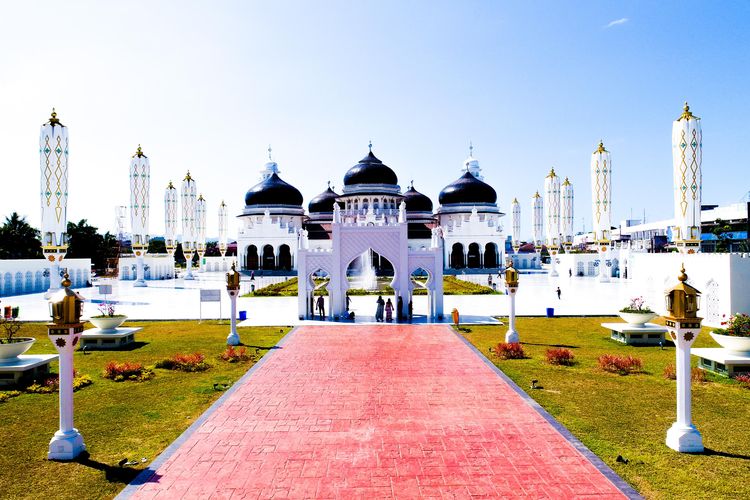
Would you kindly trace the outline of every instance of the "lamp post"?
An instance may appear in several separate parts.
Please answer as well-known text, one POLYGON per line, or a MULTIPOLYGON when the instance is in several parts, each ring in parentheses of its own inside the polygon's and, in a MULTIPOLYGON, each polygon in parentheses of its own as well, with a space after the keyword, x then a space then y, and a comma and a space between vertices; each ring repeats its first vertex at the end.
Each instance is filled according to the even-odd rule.
POLYGON ((515 303, 516 293, 519 284, 518 273, 514 268, 511 261, 509 259, 505 272, 505 280, 509 298, 510 300, 509 323, 509 328, 505 336, 505 343, 515 343, 519 342, 519 335, 515 328, 515 303))
POLYGON ((688 453, 695 453, 704 451, 701 434, 691 422, 691 376, 690 353, 691 346, 700 332, 702 318, 697 316, 699 306, 700 292, 687 283, 687 276, 683 265, 678 277, 679 283, 666 293, 667 316, 665 318, 665 323, 676 348, 677 420, 667 432, 666 445, 679 452, 688 453))
POLYGON ((544 212, 546 239, 546 243, 550 257, 551 268, 549 276, 558 277, 557 264, 557 254, 559 253, 560 233, 560 179, 552 168, 550 172, 545 179, 545 189, 544 212))
POLYGON ((672 135, 672 153, 673 159, 675 223, 673 231, 674 243, 680 253, 689 254, 700 252, 701 229, 702 163, 702 131, 700 118, 692 114, 686 101, 681 117, 673 122, 672 135))
POLYGON ((227 206, 223 200, 222 201, 219 207, 218 218, 219 216, 219 235, 218 248, 223 259, 226 256, 227 246, 228 220, 228 211, 227 206))
POLYGON ((236 329, 237 307, 237 295, 239 294, 240 284, 240 273, 236 271, 235 263, 233 261, 231 269, 231 272, 226 274, 227 289, 230 299, 231 305, 230 328, 230 332, 227 338, 227 345, 235 346, 240 344, 240 339, 236 329))
POLYGON ((198 264, 200 272, 205 272, 205 268, 203 267, 204 257, 206 250, 206 201, 201 194, 198 198, 196 204, 196 251, 199 257, 199 262, 198 264))
POLYGON ((191 280, 195 278, 192 272, 192 259, 195 248, 196 214, 196 184, 189 171, 183 181, 181 193, 182 209, 182 248, 183 254, 186 260, 187 272, 184 279, 191 280))
POLYGON ((48 335, 59 354, 59 429, 55 433, 49 444, 48 459, 59 460, 72 460, 87 448, 79 431, 73 427, 73 379, 74 373, 73 354, 83 331, 83 323, 81 317, 84 298, 70 289, 71 283, 66 272, 62 282, 62 288, 50 297, 49 304, 52 321, 47 324, 48 335))
POLYGON ((135 287, 146 287, 144 264, 144 257, 148 249, 149 237, 148 233, 149 225, 150 179, 150 163, 148 157, 143 153, 140 144, 131 159, 129 172, 130 182, 130 212, 132 235, 132 246, 136 259, 137 268, 136 273, 135 287))
MULTIPOLYGON (((602 264, 610 258, 611 222, 612 187, 612 173, 611 154, 604 146, 601 140, 596 150, 592 153, 591 164, 592 206, 594 240, 598 246, 599 258, 602 264)), ((609 282, 606 266, 602 265, 599 268, 599 282, 609 282)))
POLYGON ((521 213, 521 209, 520 204, 515 197, 512 203, 512 246, 514 253, 518 253, 520 247, 521 213))
MULTIPOLYGON (((165 244, 168 255, 173 259, 176 249, 177 217, 178 205, 177 190, 171 181, 170 181, 165 191, 164 201, 165 209, 165 244)), ((174 277, 174 261, 172 260, 171 267, 170 277, 174 277)))

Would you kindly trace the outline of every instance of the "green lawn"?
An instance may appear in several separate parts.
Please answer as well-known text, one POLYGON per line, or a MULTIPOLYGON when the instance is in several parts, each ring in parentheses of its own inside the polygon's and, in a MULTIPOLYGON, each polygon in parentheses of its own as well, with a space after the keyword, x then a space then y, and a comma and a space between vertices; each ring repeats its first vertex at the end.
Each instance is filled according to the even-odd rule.
MULTIPOLYGON (((82 374, 89 374, 95 383, 74 393, 75 424, 83 436, 91 457, 76 463, 59 463, 46 460, 47 445, 58 426, 58 395, 24 394, 0 404, 0 498, 112 498, 145 466, 119 468, 116 464, 120 459, 139 460, 144 456, 150 462, 173 441, 223 393, 214 390, 214 383, 235 382, 252 366, 253 362, 229 364, 216 358, 224 349, 229 326, 215 321, 206 321, 201 324, 194 322, 128 322, 125 326, 145 326, 136 336, 140 347, 129 351, 96 351, 85 355, 80 352, 75 353, 75 368, 82 374), (101 371, 108 361, 137 361, 149 365, 177 353, 190 353, 201 351, 213 367, 204 372, 186 373, 157 369, 154 379, 144 382, 115 382, 102 378, 101 371)), ((259 347, 261 355, 267 353, 290 328, 260 327, 238 330, 245 345, 259 347)), ((18 336, 34 336, 39 339, 29 353, 55 353, 42 324, 26 324, 18 336)))
MULTIPOLYGON (((528 359, 502 361, 489 354, 488 349, 503 339, 507 326, 472 326, 463 335, 595 453, 647 498, 750 498, 750 403, 750 390, 724 378, 711 375, 708 383, 693 383, 693 421, 702 434, 707 452, 699 455, 679 454, 664 445, 667 430, 675 419, 675 382, 663 378, 663 367, 675 361, 675 348, 625 346, 608 339, 608 332, 599 325, 602 321, 612 322, 613 318, 517 318, 517 328, 528 359), (596 358, 603 353, 630 354, 643 359, 643 373, 623 377, 598 370, 596 358), (577 363, 571 367, 551 366, 544 361, 545 351, 552 346, 566 346, 574 352, 577 363), (543 389, 531 390, 529 382, 535 378, 543 389), (618 454, 629 460, 628 465, 616 462, 618 454)), ((718 347, 704 330, 693 347, 718 347)))

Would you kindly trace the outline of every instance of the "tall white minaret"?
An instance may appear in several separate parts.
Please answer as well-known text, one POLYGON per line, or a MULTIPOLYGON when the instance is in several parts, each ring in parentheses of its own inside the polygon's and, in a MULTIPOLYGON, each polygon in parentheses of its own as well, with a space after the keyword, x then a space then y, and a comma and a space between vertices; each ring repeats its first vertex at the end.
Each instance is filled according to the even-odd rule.
POLYGON ((545 214, 545 223, 546 243, 551 259, 551 267, 550 276, 559 276, 556 268, 557 254, 559 253, 560 237, 560 179, 552 168, 550 172, 545 179, 545 198, 544 202, 545 214))
POLYGON ((68 129, 59 120, 53 107, 49 121, 41 126, 39 144, 41 179, 40 195, 41 207, 41 240, 43 253, 49 264, 49 284, 48 295, 60 288, 61 279, 60 265, 66 254, 68 246, 67 225, 68 177, 68 129))
POLYGON ((692 114, 686 101, 681 117, 673 122, 672 131, 672 147, 674 182, 675 224, 673 231, 673 240, 679 252, 688 254, 700 252, 701 224, 702 171, 702 133, 700 119, 692 114))
POLYGON ((611 261, 609 257, 610 251, 611 227, 612 187, 612 170, 610 153, 605 148, 601 140, 596 150, 592 153, 591 164, 592 206, 594 240, 599 253, 599 273, 600 281, 604 282, 609 280, 611 261))
POLYGON ((203 271, 203 265, 202 263, 206 248, 206 224, 207 220, 206 201, 201 193, 196 202, 196 230, 195 234, 196 238, 196 250, 199 256, 199 268, 203 271))
POLYGON ((543 243, 543 229, 544 225, 543 208, 543 200, 538 190, 532 198, 532 235, 535 248, 537 252, 541 251, 543 243))
POLYGON ((560 219, 561 235, 561 243, 567 253, 571 248, 573 243, 574 227, 574 192, 572 184, 566 176, 561 186, 560 201, 561 199, 561 215, 560 219))
POLYGON ((515 197, 512 203, 512 246, 515 253, 518 253, 520 246, 521 220, 521 209, 520 204, 515 197))
POLYGON ((186 176, 183 181, 181 193, 182 217, 182 248, 183 254, 186 260, 187 271, 185 279, 194 279, 192 271, 192 261, 193 255, 196 249, 195 242, 196 238, 195 234, 196 228, 196 208, 197 192, 195 182, 188 171, 186 176))
POLYGON ((223 199, 219 207, 218 218, 219 216, 219 237, 218 246, 222 257, 226 257, 225 256, 227 249, 228 220, 228 212, 227 207, 223 199))
POLYGON ((170 180, 164 195, 165 223, 165 243, 168 254, 173 258, 176 248, 176 241, 178 210, 178 200, 177 191, 172 182, 170 180))
POLYGON ((144 276, 144 256, 148 249, 149 235, 150 166, 150 162, 139 145, 136 152, 131 159, 129 171, 130 185, 130 214, 132 237, 131 235, 132 248, 136 258, 136 276, 135 287, 147 287, 144 276))

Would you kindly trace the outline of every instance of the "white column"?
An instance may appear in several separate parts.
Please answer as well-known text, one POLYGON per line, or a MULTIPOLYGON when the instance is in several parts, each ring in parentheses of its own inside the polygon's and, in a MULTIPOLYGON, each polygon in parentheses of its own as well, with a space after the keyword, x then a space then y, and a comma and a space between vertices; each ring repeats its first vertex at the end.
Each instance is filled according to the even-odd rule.
POLYGON ((230 332, 227 338, 227 345, 236 346, 240 344, 240 338, 237 332, 237 296, 240 290, 228 290, 229 295, 231 304, 230 332))
POLYGON ((692 381, 690 353, 691 346, 701 329, 680 328, 681 322, 676 320, 676 328, 669 328, 669 319, 667 324, 676 346, 676 357, 677 419, 667 432, 666 445, 679 452, 696 453, 704 451, 701 434, 693 424, 691 420, 691 385, 692 381))
POLYGON ((57 325, 49 328, 49 337, 59 354, 59 429, 55 433, 49 444, 47 459, 54 460, 72 460, 86 449, 83 439, 78 430, 74 428, 73 417, 73 375, 74 371, 73 354, 83 329, 83 325, 57 325))
POLYGON ((673 124, 672 131, 672 145, 674 188, 675 223, 673 236, 675 244, 681 253, 693 253, 700 252, 701 219, 702 177, 702 132, 700 119, 692 114, 686 102, 683 113, 673 124))
POLYGON ((518 333, 515 328, 515 299, 516 295, 517 287, 507 287, 508 295, 510 301, 509 322, 509 328, 505 336, 505 343, 515 343, 519 342, 519 337, 518 333))
POLYGON ((134 287, 145 287, 147 286, 144 275, 144 256, 138 250, 136 260, 136 279, 134 283, 134 287))

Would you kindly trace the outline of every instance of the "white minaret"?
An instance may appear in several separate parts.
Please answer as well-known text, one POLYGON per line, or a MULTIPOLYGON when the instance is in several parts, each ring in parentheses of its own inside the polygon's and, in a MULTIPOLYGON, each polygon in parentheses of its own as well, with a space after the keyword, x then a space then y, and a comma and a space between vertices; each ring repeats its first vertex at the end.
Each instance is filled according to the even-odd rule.
POLYGON ((551 267, 550 276, 558 276, 557 268, 557 254, 559 253, 560 237, 560 179, 552 168, 550 172, 545 179, 544 215, 545 223, 546 244, 550 255, 551 267))
POLYGON ((470 153, 468 158, 464 162, 464 171, 468 171, 476 178, 480 180, 484 180, 484 178, 481 174, 481 168, 478 161, 473 156, 473 145, 470 141, 470 148, 469 146, 470 153))
POLYGON ((182 246, 183 254, 186 260, 187 272, 185 278, 190 280, 194 278, 192 271, 192 258, 195 251, 196 211, 196 202, 197 192, 195 182, 188 171, 186 176, 183 181, 181 193, 182 217, 182 246))
POLYGON ((521 209, 520 204, 515 197, 512 203, 512 245, 515 253, 518 253, 520 246, 521 222, 521 209))
POLYGON ((49 121, 41 126, 39 146, 41 178, 40 196, 41 206, 41 239, 43 253, 49 264, 49 278, 50 286, 46 296, 60 288, 61 279, 60 265, 66 254, 68 246, 67 235, 68 168, 68 130, 59 120, 53 107, 49 121))
POLYGON ((672 123, 672 147, 674 182, 675 224, 673 231, 673 240, 680 253, 695 253, 700 251, 701 222, 702 174, 702 133, 700 119, 692 114, 686 101, 681 117, 672 123))
POLYGON ((173 258, 176 248, 177 218, 178 220, 178 198, 177 191, 172 182, 170 180, 166 190, 165 188, 164 201, 165 225, 165 246, 170 257, 173 258))
POLYGON ((218 217, 219 219, 219 237, 218 246, 222 257, 225 257, 227 246, 228 220, 228 212, 227 207, 223 199, 219 207, 218 217))
POLYGON ((543 244, 543 229, 544 225, 543 208, 543 200, 538 190, 532 198, 532 235, 534 244, 537 252, 540 252, 543 244))
POLYGON ((129 170, 130 186, 130 205, 131 235, 132 248, 136 258, 136 280, 133 286, 140 287, 147 287, 144 276, 144 256, 148 249, 149 237, 150 166, 150 162, 139 145, 136 152, 132 157, 129 170))
POLYGON ((574 227, 574 192, 573 187, 568 178, 566 177, 561 186, 560 197, 560 210, 561 208, 560 223, 561 243, 567 253, 571 248, 573 243, 574 227))
POLYGON ((611 177, 612 171, 610 154, 605 148, 601 140, 596 150, 592 153, 591 164, 591 175, 593 222, 594 241, 597 246, 600 257, 599 264, 599 270, 600 282, 608 281, 611 262, 609 258, 609 246, 611 235, 611 224, 612 182, 611 177))
POLYGON ((207 224, 206 202, 201 193, 196 202, 196 229, 195 233, 196 245, 196 251, 199 256, 199 268, 203 271, 203 265, 202 263, 206 248, 206 222, 207 224))

